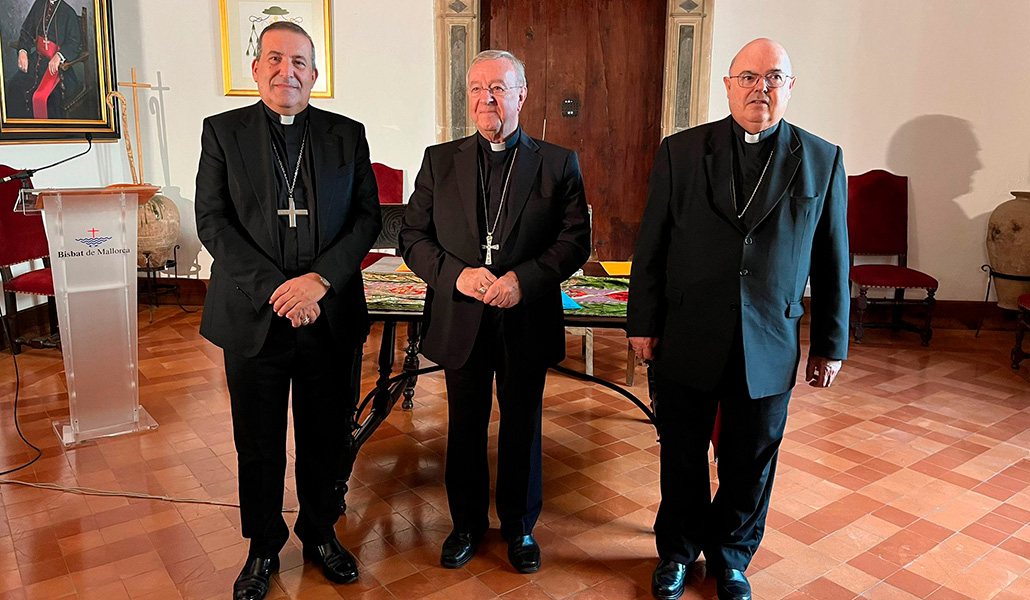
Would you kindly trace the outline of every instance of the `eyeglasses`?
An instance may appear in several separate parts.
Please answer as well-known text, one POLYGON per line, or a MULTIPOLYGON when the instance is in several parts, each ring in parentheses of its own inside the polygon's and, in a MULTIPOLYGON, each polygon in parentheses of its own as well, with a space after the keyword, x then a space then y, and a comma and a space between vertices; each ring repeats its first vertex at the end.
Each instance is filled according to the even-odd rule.
POLYGON ((794 77, 780 72, 770 72, 763 76, 748 71, 744 71, 736 76, 728 76, 732 79, 736 79, 740 87, 749 89, 755 87, 759 80, 764 79, 767 87, 771 89, 779 88, 786 84, 789 80, 794 79, 794 77))
POLYGON ((474 86, 467 89, 468 94, 471 96, 478 96, 484 93, 489 93, 490 95, 495 97, 502 96, 513 90, 518 90, 525 86, 518 85, 520 86, 507 87, 500 85, 494 85, 486 88, 482 87, 474 86))

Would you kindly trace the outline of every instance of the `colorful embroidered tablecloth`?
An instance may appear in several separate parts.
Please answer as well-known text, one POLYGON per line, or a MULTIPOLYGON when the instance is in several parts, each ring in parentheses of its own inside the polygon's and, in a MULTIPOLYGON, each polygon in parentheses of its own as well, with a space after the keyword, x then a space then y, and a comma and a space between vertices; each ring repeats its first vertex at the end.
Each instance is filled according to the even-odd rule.
MULTIPOLYGON (((628 294, 628 279, 617 277, 596 277, 579 275, 570 278, 562 284, 562 289, 582 308, 565 311, 567 316, 584 316, 625 317, 628 294)), ((420 312, 423 308, 427 286, 418 276, 411 273, 383 272, 371 272, 367 270, 363 274, 365 294, 369 310, 400 311, 420 312)))

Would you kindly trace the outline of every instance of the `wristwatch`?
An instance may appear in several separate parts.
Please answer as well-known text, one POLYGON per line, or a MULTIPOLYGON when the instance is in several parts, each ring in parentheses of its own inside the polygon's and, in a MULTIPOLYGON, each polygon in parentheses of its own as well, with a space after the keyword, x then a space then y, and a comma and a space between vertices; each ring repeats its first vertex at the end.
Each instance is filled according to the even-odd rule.
POLYGON ((315 273, 318 277, 321 283, 326 289, 327 291, 332 288, 331 287, 331 283, 323 276, 321 274, 315 273))

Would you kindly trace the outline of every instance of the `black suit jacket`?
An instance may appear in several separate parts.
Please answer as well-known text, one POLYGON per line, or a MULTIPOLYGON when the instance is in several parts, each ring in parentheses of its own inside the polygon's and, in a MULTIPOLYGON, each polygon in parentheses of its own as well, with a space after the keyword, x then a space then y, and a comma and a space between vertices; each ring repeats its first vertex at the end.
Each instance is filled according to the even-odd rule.
MULTIPOLYGON (((584 264, 590 253, 590 228, 582 178, 576 154, 570 150, 531 138, 522 132, 512 169, 507 214, 500 226, 499 251, 494 252, 496 263, 489 268, 498 276, 513 270, 518 277, 523 297, 519 304, 503 311, 504 342, 510 356, 551 365, 563 359, 565 346, 560 284, 584 264)), ((457 291, 455 284, 464 267, 480 267, 483 240, 479 238, 478 213, 477 135, 427 148, 405 215, 399 239, 406 264, 430 286, 426 301, 422 351, 428 358, 447 368, 460 368, 468 360, 486 305, 457 291)))
POLYGON ((806 280, 811 279, 811 354, 832 359, 846 359, 850 297, 848 285, 848 242, 846 226, 847 185, 841 149, 783 120, 777 134, 765 192, 757 195, 748 211, 754 225, 746 231, 734 214, 731 195, 733 142, 730 117, 668 136, 659 147, 650 180, 647 205, 639 233, 632 271, 628 311, 628 335, 660 338, 655 362, 659 374, 703 391, 714 388, 727 362, 738 318, 741 324, 749 395, 756 398, 785 392, 794 385, 800 354, 799 334, 806 280))
MULTIPOLYGON (((204 120, 201 155, 196 184, 196 214, 199 237, 214 259, 200 330, 202 335, 220 347, 245 356, 255 356, 265 341, 274 312, 268 302, 274 290, 287 280, 281 268, 276 209, 274 169, 269 149, 271 142, 264 110, 260 101, 254 105, 213 116, 204 120)), ((319 248, 311 270, 324 276, 332 286, 319 305, 336 341, 348 345, 362 342, 369 328, 359 266, 381 230, 378 196, 363 125, 346 117, 310 107, 309 147, 313 153, 319 235, 319 248)))

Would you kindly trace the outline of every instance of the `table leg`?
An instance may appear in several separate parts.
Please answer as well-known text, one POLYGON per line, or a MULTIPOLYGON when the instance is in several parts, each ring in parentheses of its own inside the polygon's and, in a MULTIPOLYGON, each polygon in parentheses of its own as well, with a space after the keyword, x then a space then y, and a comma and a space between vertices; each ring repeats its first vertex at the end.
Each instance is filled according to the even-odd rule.
MULTIPOLYGON (((405 352, 406 356, 403 365, 403 371, 407 372, 419 369, 419 360, 418 356, 419 350, 420 323, 416 322, 409 322, 408 327, 407 346, 405 352)), ((410 410, 413 408, 413 398, 417 381, 417 376, 409 379, 403 393, 402 410, 410 410)))
POLYGON ((350 380, 350 387, 345 393, 344 401, 352 403, 344 425, 346 433, 343 439, 337 478, 334 488, 336 498, 340 514, 344 514, 347 508, 345 495, 349 489, 348 484, 356 458, 358 447, 354 439, 354 433, 357 428, 356 419, 356 411, 361 399, 361 369, 363 354, 363 349, 360 345, 355 351, 350 380))
POLYGON ((376 383, 376 392, 373 399, 372 410, 384 415, 389 408, 390 400, 390 387, 388 382, 391 376, 394 362, 396 327, 396 322, 384 322, 378 363, 379 367, 379 376, 376 383))

